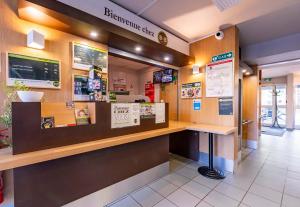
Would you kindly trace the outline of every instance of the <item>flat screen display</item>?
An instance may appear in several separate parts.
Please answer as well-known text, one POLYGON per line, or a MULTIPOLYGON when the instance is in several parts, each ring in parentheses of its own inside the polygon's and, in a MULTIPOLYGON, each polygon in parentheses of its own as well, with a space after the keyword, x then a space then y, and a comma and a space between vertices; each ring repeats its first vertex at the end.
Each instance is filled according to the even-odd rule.
POLYGON ((13 86, 17 80, 18 81, 29 87, 44 88, 52 88, 59 89, 61 84, 60 75, 60 65, 59 61, 29 56, 10 53, 8 53, 7 81, 7 86, 13 86))
POLYGON ((162 71, 157 71, 153 73, 153 82, 154 84, 158 84, 162 83, 162 71))
POLYGON ((171 69, 166 69, 162 71, 162 78, 161 82, 164 83, 171 83, 173 80, 173 70, 171 69))

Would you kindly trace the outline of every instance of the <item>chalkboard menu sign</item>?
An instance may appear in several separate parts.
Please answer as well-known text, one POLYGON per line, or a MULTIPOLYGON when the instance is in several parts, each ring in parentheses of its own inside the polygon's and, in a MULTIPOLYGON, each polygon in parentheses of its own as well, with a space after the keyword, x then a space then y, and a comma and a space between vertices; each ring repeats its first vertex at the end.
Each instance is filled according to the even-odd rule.
POLYGON ((88 76, 82 75, 73 75, 73 101, 88 101, 89 99, 89 95, 88 80, 89 80, 88 76))
POLYGON ((61 85, 60 72, 60 65, 59 61, 47 59, 28 56, 10 53, 8 53, 7 82, 7 86, 13 86, 16 81, 20 82, 29 87, 42 88, 49 88, 60 89, 61 85))
POLYGON ((101 68, 103 73, 107 73, 107 67, 108 63, 107 62, 108 52, 104 50, 86 45, 85 45, 78 43, 73 42, 73 56, 72 60, 73 62, 72 64, 74 69, 88 70, 94 65, 101 68))

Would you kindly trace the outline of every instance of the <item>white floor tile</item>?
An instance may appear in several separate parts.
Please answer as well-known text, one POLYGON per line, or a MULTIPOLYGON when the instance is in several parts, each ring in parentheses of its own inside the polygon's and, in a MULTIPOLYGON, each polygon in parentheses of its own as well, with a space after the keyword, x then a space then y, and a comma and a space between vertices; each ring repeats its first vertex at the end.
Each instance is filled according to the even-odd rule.
POLYGON ((179 189, 177 190, 167 197, 167 199, 171 201, 171 202, 175 204, 179 207, 193 207, 197 205, 200 201, 200 199, 181 189, 179 189))
POLYGON ((210 204, 214 206, 215 207, 235 207, 239 205, 239 202, 228 197, 216 191, 213 191, 209 193, 208 196, 205 197, 204 200, 205 201, 210 204))
POLYGON ((227 196, 238 201, 241 201, 246 193, 246 191, 223 182, 224 183, 220 183, 214 190, 227 196))
POLYGON ((257 195, 265 198, 280 204, 281 202, 282 197, 282 193, 271 189, 260 185, 254 184, 253 184, 250 189, 249 192, 250 192, 257 195))
POLYGON ((155 207, 177 207, 175 205, 168 200, 166 199, 163 200, 159 202, 159 203, 154 206, 155 207))
POLYGON ((141 189, 131 194, 131 195, 138 203, 144 207, 151 207, 153 206, 163 199, 163 197, 157 193, 152 190, 152 189, 148 187, 145 187, 141 189))
POLYGON ((178 170, 186 166, 186 163, 182 162, 178 160, 172 160, 174 159, 170 160, 169 164, 170 166, 170 171, 173 172, 178 170))
POLYGON ((284 181, 275 179, 276 178, 261 177, 257 177, 255 181, 255 184, 261 185, 265 187, 270 188, 276 191, 283 192, 284 186, 284 181))
POLYGON ((245 197, 242 202, 243 203, 249 206, 254 207, 280 207, 280 204, 274 202, 264 198, 251 193, 247 193, 245 197))
POLYGON ((199 175, 198 171, 196 170, 190 169, 192 168, 185 167, 183 168, 182 168, 177 171, 176 172, 176 173, 186 177, 190 179, 192 179, 199 175))
POLYGON ((121 200, 112 204, 108 205, 108 207, 126 207, 124 206, 129 207, 140 207, 140 205, 129 196, 125 197, 127 198, 124 198, 121 200))
POLYGON ((283 196, 282 207, 299 207, 300 203, 300 199, 292 196, 286 195, 284 194, 283 196))
POLYGON ((300 180, 292 179, 288 178, 287 180, 286 178, 286 183, 284 193, 292 196, 300 198, 300 180))
POLYGON ((201 201, 196 207, 214 207, 212 206, 206 202, 205 201, 201 201))
POLYGON ((163 179, 160 179, 150 184, 149 187, 163 196, 166 197, 173 192, 179 187, 177 186, 176 186, 171 183, 170 182, 163 179))
POLYGON ((190 181, 190 179, 180 175, 173 173, 172 173, 162 178, 170 182, 175 185, 180 187, 181 186, 190 181))
POLYGON ((204 177, 205 176, 200 175, 196 177, 192 180, 206 186, 207 187, 208 187, 212 189, 216 187, 218 183, 219 184, 221 182, 220 180, 216 180, 204 177))
POLYGON ((197 197, 201 199, 205 197, 211 190, 211 189, 205 186, 193 181, 190 181, 190 182, 182 186, 181 188, 186 191, 197 197))

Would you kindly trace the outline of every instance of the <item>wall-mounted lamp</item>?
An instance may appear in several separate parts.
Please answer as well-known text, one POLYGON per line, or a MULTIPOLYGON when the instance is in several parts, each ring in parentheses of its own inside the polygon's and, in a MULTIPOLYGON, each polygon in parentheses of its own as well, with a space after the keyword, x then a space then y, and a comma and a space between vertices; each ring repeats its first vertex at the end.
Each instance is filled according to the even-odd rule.
POLYGON ((192 69, 193 75, 200 74, 200 69, 199 65, 193 65, 192 69))
POLYGON ((27 35, 27 46, 33 48, 40 49, 44 49, 45 47, 45 42, 44 35, 34 30, 31 30, 27 35))

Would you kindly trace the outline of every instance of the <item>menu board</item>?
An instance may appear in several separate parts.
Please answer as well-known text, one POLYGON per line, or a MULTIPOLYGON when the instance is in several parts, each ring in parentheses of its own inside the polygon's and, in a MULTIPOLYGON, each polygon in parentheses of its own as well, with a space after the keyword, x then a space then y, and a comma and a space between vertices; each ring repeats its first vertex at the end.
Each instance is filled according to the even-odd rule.
POLYGON ((30 87, 39 88, 47 88, 60 89, 61 85, 60 72, 60 65, 59 61, 41 58, 34 57, 23 55, 8 53, 7 55, 7 59, 8 64, 7 69, 7 86, 14 86, 16 81, 20 82, 26 86, 30 87))
POLYGON ((78 43, 73 42, 72 48, 73 52, 72 64, 73 68, 78 69, 84 70, 88 70, 94 65, 101 68, 103 73, 107 73, 108 63, 108 59, 107 61, 108 55, 108 51, 86 45, 78 43))
POLYGON ((200 98, 202 95, 202 91, 201 82, 193 82, 195 83, 190 83, 182 84, 181 89, 181 97, 182 99, 191 98, 195 99, 196 98, 200 98))
POLYGON ((233 95, 234 81, 233 60, 234 59, 230 59, 228 60, 211 63, 206 66, 206 97, 232 97, 233 95))
POLYGON ((140 125, 140 104, 138 103, 112 103, 111 106, 111 128, 120 128, 134 126, 140 125))
POLYGON ((88 76, 82 75, 73 75, 73 101, 88 101, 89 99, 89 95, 88 80, 88 76))

